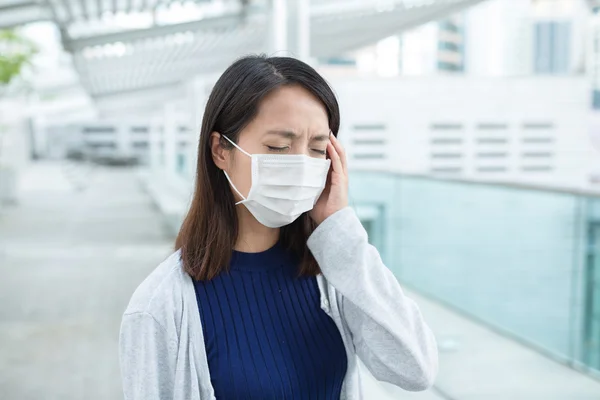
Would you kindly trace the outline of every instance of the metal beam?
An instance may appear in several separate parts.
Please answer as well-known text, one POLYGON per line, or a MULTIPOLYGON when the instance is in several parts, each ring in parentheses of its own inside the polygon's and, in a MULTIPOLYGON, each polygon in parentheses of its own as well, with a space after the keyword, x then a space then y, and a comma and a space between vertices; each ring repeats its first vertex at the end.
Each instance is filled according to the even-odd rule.
MULTIPOLYGON (((64 25, 72 22, 74 18, 74 15, 72 7, 71 0, 61 0, 64 9, 66 14, 66 20, 62 21, 57 21, 58 24, 64 25)), ((54 7, 54 3, 50 3, 51 7, 54 7)))
POLYGON ((101 0, 96 0, 96 18, 99 19, 102 17, 103 9, 103 1, 101 0))
POLYGON ((169 83, 177 83, 188 79, 197 74, 215 72, 225 67, 233 61, 242 48, 246 51, 256 50, 260 45, 258 41, 246 40, 240 43, 236 43, 234 48, 220 48, 219 56, 210 48, 193 51, 189 57, 173 59, 168 55, 162 62, 138 63, 136 58, 135 64, 121 64, 116 60, 111 60, 86 67, 80 71, 82 77, 86 76, 85 85, 92 96, 96 96, 117 91, 127 91, 138 88, 147 88, 157 85, 163 85, 169 83))
POLYGON ((138 88, 103 94, 94 96, 97 101, 108 102, 112 101, 116 102, 129 101, 135 96, 138 96, 134 99, 138 100, 151 97, 153 101, 161 101, 165 94, 173 92, 177 94, 183 93, 184 91, 171 83, 164 84, 158 85, 146 88, 138 88), (123 99, 123 95, 131 96, 127 99, 123 99))
MULTIPOLYGON (((76 52, 88 47, 118 42, 124 43, 166 36, 171 34, 188 31, 215 30, 238 27, 240 24, 242 14, 238 12, 226 15, 178 24, 156 26, 148 28, 126 31, 95 36, 86 38, 72 39, 65 43, 66 49, 71 52, 76 52)), ((256 14, 248 17, 252 19, 251 23, 262 23, 265 19, 264 15, 256 14)))
POLYGON ((6 29, 29 23, 47 20, 52 20, 51 15, 49 11, 38 3, 31 3, 16 4, 12 4, 0 7, 0 29, 6 29))
POLYGON ((21 8, 35 7, 39 7, 38 3, 34 1, 26 1, 22 2, 13 2, 0 5, 0 12, 3 12, 2 13, 20 9, 21 8))

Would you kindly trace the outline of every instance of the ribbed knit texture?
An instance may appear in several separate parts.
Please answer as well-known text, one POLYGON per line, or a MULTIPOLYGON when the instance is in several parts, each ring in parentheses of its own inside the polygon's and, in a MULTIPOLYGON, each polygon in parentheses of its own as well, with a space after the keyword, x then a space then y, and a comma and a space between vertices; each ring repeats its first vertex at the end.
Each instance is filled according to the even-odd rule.
POLYGON ((195 282, 195 288, 200 312, 211 379, 217 399, 261 399, 311 399, 320 400, 339 399, 343 380, 347 369, 347 357, 341 336, 334 322, 320 307, 319 289, 315 278, 297 278, 298 261, 278 245, 262 253, 248 253, 234 252, 229 273, 224 273, 209 282, 195 282))

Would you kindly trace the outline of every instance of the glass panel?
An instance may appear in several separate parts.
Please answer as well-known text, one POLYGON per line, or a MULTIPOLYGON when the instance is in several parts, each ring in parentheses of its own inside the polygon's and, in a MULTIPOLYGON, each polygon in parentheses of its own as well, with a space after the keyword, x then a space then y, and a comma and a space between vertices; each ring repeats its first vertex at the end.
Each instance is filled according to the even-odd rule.
POLYGON ((412 177, 366 172, 354 172, 350 180, 351 197, 358 205, 379 202, 386 211, 382 231, 382 242, 388 247, 386 264, 402 282, 419 291, 518 337, 563 359, 580 359, 583 348, 584 293, 582 280, 585 263, 586 224, 585 199, 571 194, 412 177))
POLYGON ((354 208, 363 226, 367 232, 369 239, 369 243, 377 247, 383 260, 386 260, 386 247, 383 238, 384 234, 383 229, 383 208, 376 203, 366 204, 358 204, 354 203, 354 208))
POLYGON ((585 340, 587 345, 587 358, 586 363, 590 366, 600 371, 600 299, 600 290, 595 291, 595 310, 590 314, 586 316, 590 318, 589 325, 589 331, 587 332, 585 340))
POLYGON ((371 220, 361 220, 361 223, 367 232, 368 233, 370 239, 372 236, 373 224, 371 220))
POLYGON ((595 221, 591 222, 589 240, 590 243, 588 256, 587 273, 585 285, 585 289, 584 344, 585 351, 584 356, 586 363, 596 369, 600 370, 600 224, 595 221))

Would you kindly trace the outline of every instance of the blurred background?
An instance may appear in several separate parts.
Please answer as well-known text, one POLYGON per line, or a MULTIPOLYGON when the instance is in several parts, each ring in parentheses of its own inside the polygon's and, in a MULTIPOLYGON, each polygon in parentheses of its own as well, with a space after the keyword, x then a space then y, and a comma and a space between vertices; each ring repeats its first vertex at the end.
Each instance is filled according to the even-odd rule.
POLYGON ((339 137, 347 149, 351 174, 351 201, 375 246, 408 293, 417 300, 436 335, 440 352, 440 372, 434 389, 414 395, 364 377, 367 399, 489 400, 598 400, 600 391, 600 0, 0 0, 0 399, 122 399, 117 356, 118 329, 122 313, 135 287, 172 251, 173 239, 188 205, 193 184, 198 134, 206 98, 220 73, 237 57, 250 53, 296 56, 310 63, 330 81, 339 98, 343 117, 339 137))

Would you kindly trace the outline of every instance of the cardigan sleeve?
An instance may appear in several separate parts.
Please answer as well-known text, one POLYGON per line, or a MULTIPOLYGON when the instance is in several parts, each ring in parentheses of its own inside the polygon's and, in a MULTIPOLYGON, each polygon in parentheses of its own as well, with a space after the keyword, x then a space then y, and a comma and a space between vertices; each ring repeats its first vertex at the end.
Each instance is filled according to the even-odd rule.
POLYGON ((175 362, 173 358, 177 353, 176 349, 177 345, 173 340, 169 338, 161 325, 148 312, 135 312, 123 315, 120 333, 119 350, 120 366, 125 400, 147 400, 151 399, 170 400, 174 398, 174 384, 175 362))
POLYGON ((320 224, 308 240, 308 246, 318 263, 325 278, 341 295, 338 305, 342 316, 350 330, 356 353, 376 379, 388 382, 410 391, 424 390, 432 386, 438 369, 438 356, 435 338, 431 330, 426 324, 416 303, 406 296, 392 272, 384 265, 376 248, 369 244, 367 234, 353 210, 348 207, 335 213, 320 224))

